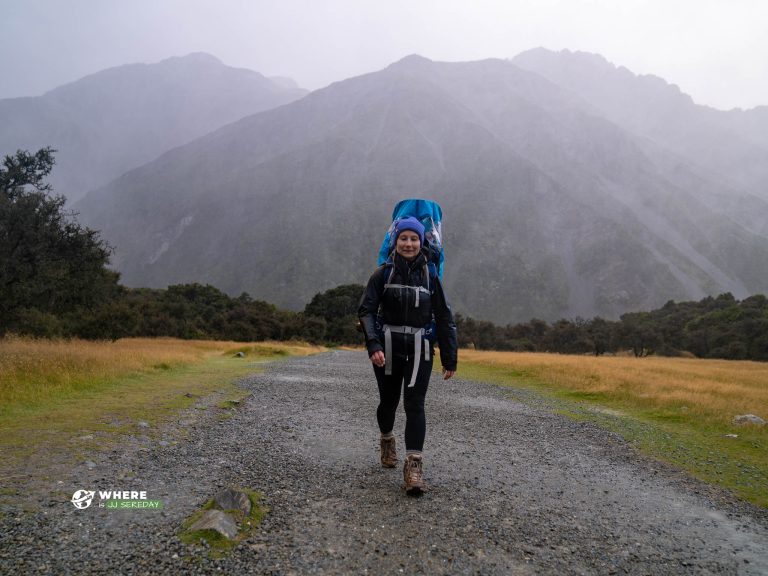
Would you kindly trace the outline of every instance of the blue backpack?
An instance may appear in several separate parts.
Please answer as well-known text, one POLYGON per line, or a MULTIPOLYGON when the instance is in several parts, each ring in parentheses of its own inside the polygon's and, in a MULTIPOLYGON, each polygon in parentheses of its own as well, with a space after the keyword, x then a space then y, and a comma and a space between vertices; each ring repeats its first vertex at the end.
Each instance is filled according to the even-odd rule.
POLYGON ((397 220, 408 217, 415 217, 425 226, 424 244, 423 248, 426 252, 430 277, 438 276, 441 280, 443 276, 444 255, 442 245, 442 231, 441 227, 442 211, 439 205, 435 201, 419 199, 406 199, 397 203, 393 211, 392 217, 393 221, 386 233, 379 252, 377 265, 380 266, 388 262, 392 258, 394 250, 394 227, 397 220))

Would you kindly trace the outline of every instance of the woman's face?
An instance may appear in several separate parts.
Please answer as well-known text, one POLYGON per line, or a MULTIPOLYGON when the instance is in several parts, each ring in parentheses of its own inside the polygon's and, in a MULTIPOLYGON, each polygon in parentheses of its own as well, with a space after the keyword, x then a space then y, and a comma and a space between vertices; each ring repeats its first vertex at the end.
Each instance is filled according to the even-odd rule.
POLYGON ((407 260, 411 260, 419 254, 420 250, 420 239, 417 233, 409 230, 405 230, 398 235, 396 243, 396 252, 407 260))

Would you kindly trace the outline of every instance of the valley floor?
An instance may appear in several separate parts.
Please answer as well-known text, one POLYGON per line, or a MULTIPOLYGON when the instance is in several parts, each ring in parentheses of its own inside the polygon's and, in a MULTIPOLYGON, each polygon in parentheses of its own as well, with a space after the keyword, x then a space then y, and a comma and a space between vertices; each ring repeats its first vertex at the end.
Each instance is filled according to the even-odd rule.
MULTIPOLYGON (((255 573, 262 574, 420 574, 768 574, 768 515, 765 510, 733 499, 729 494, 640 455, 620 437, 591 424, 555 414, 544 403, 522 403, 512 398, 510 389, 461 379, 432 381, 427 398, 428 435, 425 450, 425 473, 432 490, 418 500, 403 495, 401 470, 380 468, 375 413, 377 397, 372 371, 362 351, 334 351, 314 356, 280 361, 240 382, 246 397, 225 414, 204 405, 186 411, 149 445, 136 443, 99 453, 22 495, 23 478, 3 482, 18 492, 4 491, 0 508, 0 573, 101 574, 255 573), (182 544, 177 535, 183 520, 226 485, 258 490, 268 511, 256 532, 222 558, 213 558, 206 546, 182 544), (162 510, 112 510, 95 505, 80 511, 68 500, 76 490, 142 490, 163 504, 162 510)), ((403 418, 401 409, 395 429, 402 458, 403 418)))

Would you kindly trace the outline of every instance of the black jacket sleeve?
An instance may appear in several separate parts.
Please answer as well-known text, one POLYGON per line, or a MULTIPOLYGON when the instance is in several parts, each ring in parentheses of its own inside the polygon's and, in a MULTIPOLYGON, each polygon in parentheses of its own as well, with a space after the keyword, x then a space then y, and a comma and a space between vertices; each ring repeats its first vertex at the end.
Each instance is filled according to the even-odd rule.
POLYGON ((458 344, 457 339, 457 328, 449 305, 446 299, 440 280, 436 276, 434 293, 432 297, 432 302, 433 312, 435 319, 437 334, 437 338, 440 351, 441 362, 444 369, 455 371, 457 368, 458 344))
POLYGON ((365 342, 369 356, 378 351, 383 351, 383 344, 379 339, 376 333, 375 326, 376 318, 384 288, 385 281, 384 272, 384 268, 379 268, 371 276, 362 297, 358 310, 358 315, 365 337, 365 342))

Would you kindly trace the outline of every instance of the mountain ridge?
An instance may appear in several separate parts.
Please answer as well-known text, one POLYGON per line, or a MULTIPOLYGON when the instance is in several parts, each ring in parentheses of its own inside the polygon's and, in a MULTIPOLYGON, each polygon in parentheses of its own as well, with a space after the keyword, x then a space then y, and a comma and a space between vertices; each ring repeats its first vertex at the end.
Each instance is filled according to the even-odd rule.
POLYGON ((150 161, 162 152, 195 139, 214 129, 255 112, 281 105, 304 96, 307 91, 278 84, 254 71, 228 67, 215 57, 204 53, 194 53, 186 56, 169 58, 154 64, 128 64, 103 70, 50 90, 41 96, 0 100, 0 122, 5 127, 0 136, 0 154, 12 154, 18 149, 34 150, 48 145, 58 149, 57 168, 50 178, 56 190, 73 202, 95 187, 105 184, 130 169, 150 161))
POLYGON ((511 60, 515 64, 543 76, 558 85, 573 91, 590 103, 599 114, 637 135, 645 137, 696 164, 700 171, 708 171, 722 183, 768 200, 768 188, 764 185, 768 180, 768 111, 758 107, 745 111, 737 109, 725 111, 695 103, 691 97, 681 92, 678 87, 652 75, 637 75, 622 67, 617 67, 599 55, 567 51, 555 52, 540 48, 521 53, 511 60))
MULTIPOLYGON (((684 300, 729 291, 739 297, 768 289, 768 239, 757 224, 743 226, 737 205, 720 210, 713 200, 731 190, 704 174, 695 163, 679 159, 663 145, 610 120, 581 95, 535 72, 497 58, 467 63, 443 63, 411 55, 379 71, 338 82, 283 107, 251 115, 170 152, 90 194, 78 207, 86 224, 100 229, 116 248, 115 265, 128 285, 162 286, 189 281, 209 282, 234 295, 246 290, 255 297, 298 310, 317 292, 342 284, 365 281, 375 265, 375 255, 393 203, 405 197, 428 197, 440 201, 446 214, 446 287, 457 312, 500 322, 601 315, 612 319, 627 310, 658 307, 669 299, 684 300)), ((733 187, 733 192, 749 199, 755 222, 768 216, 768 203, 733 187)))

